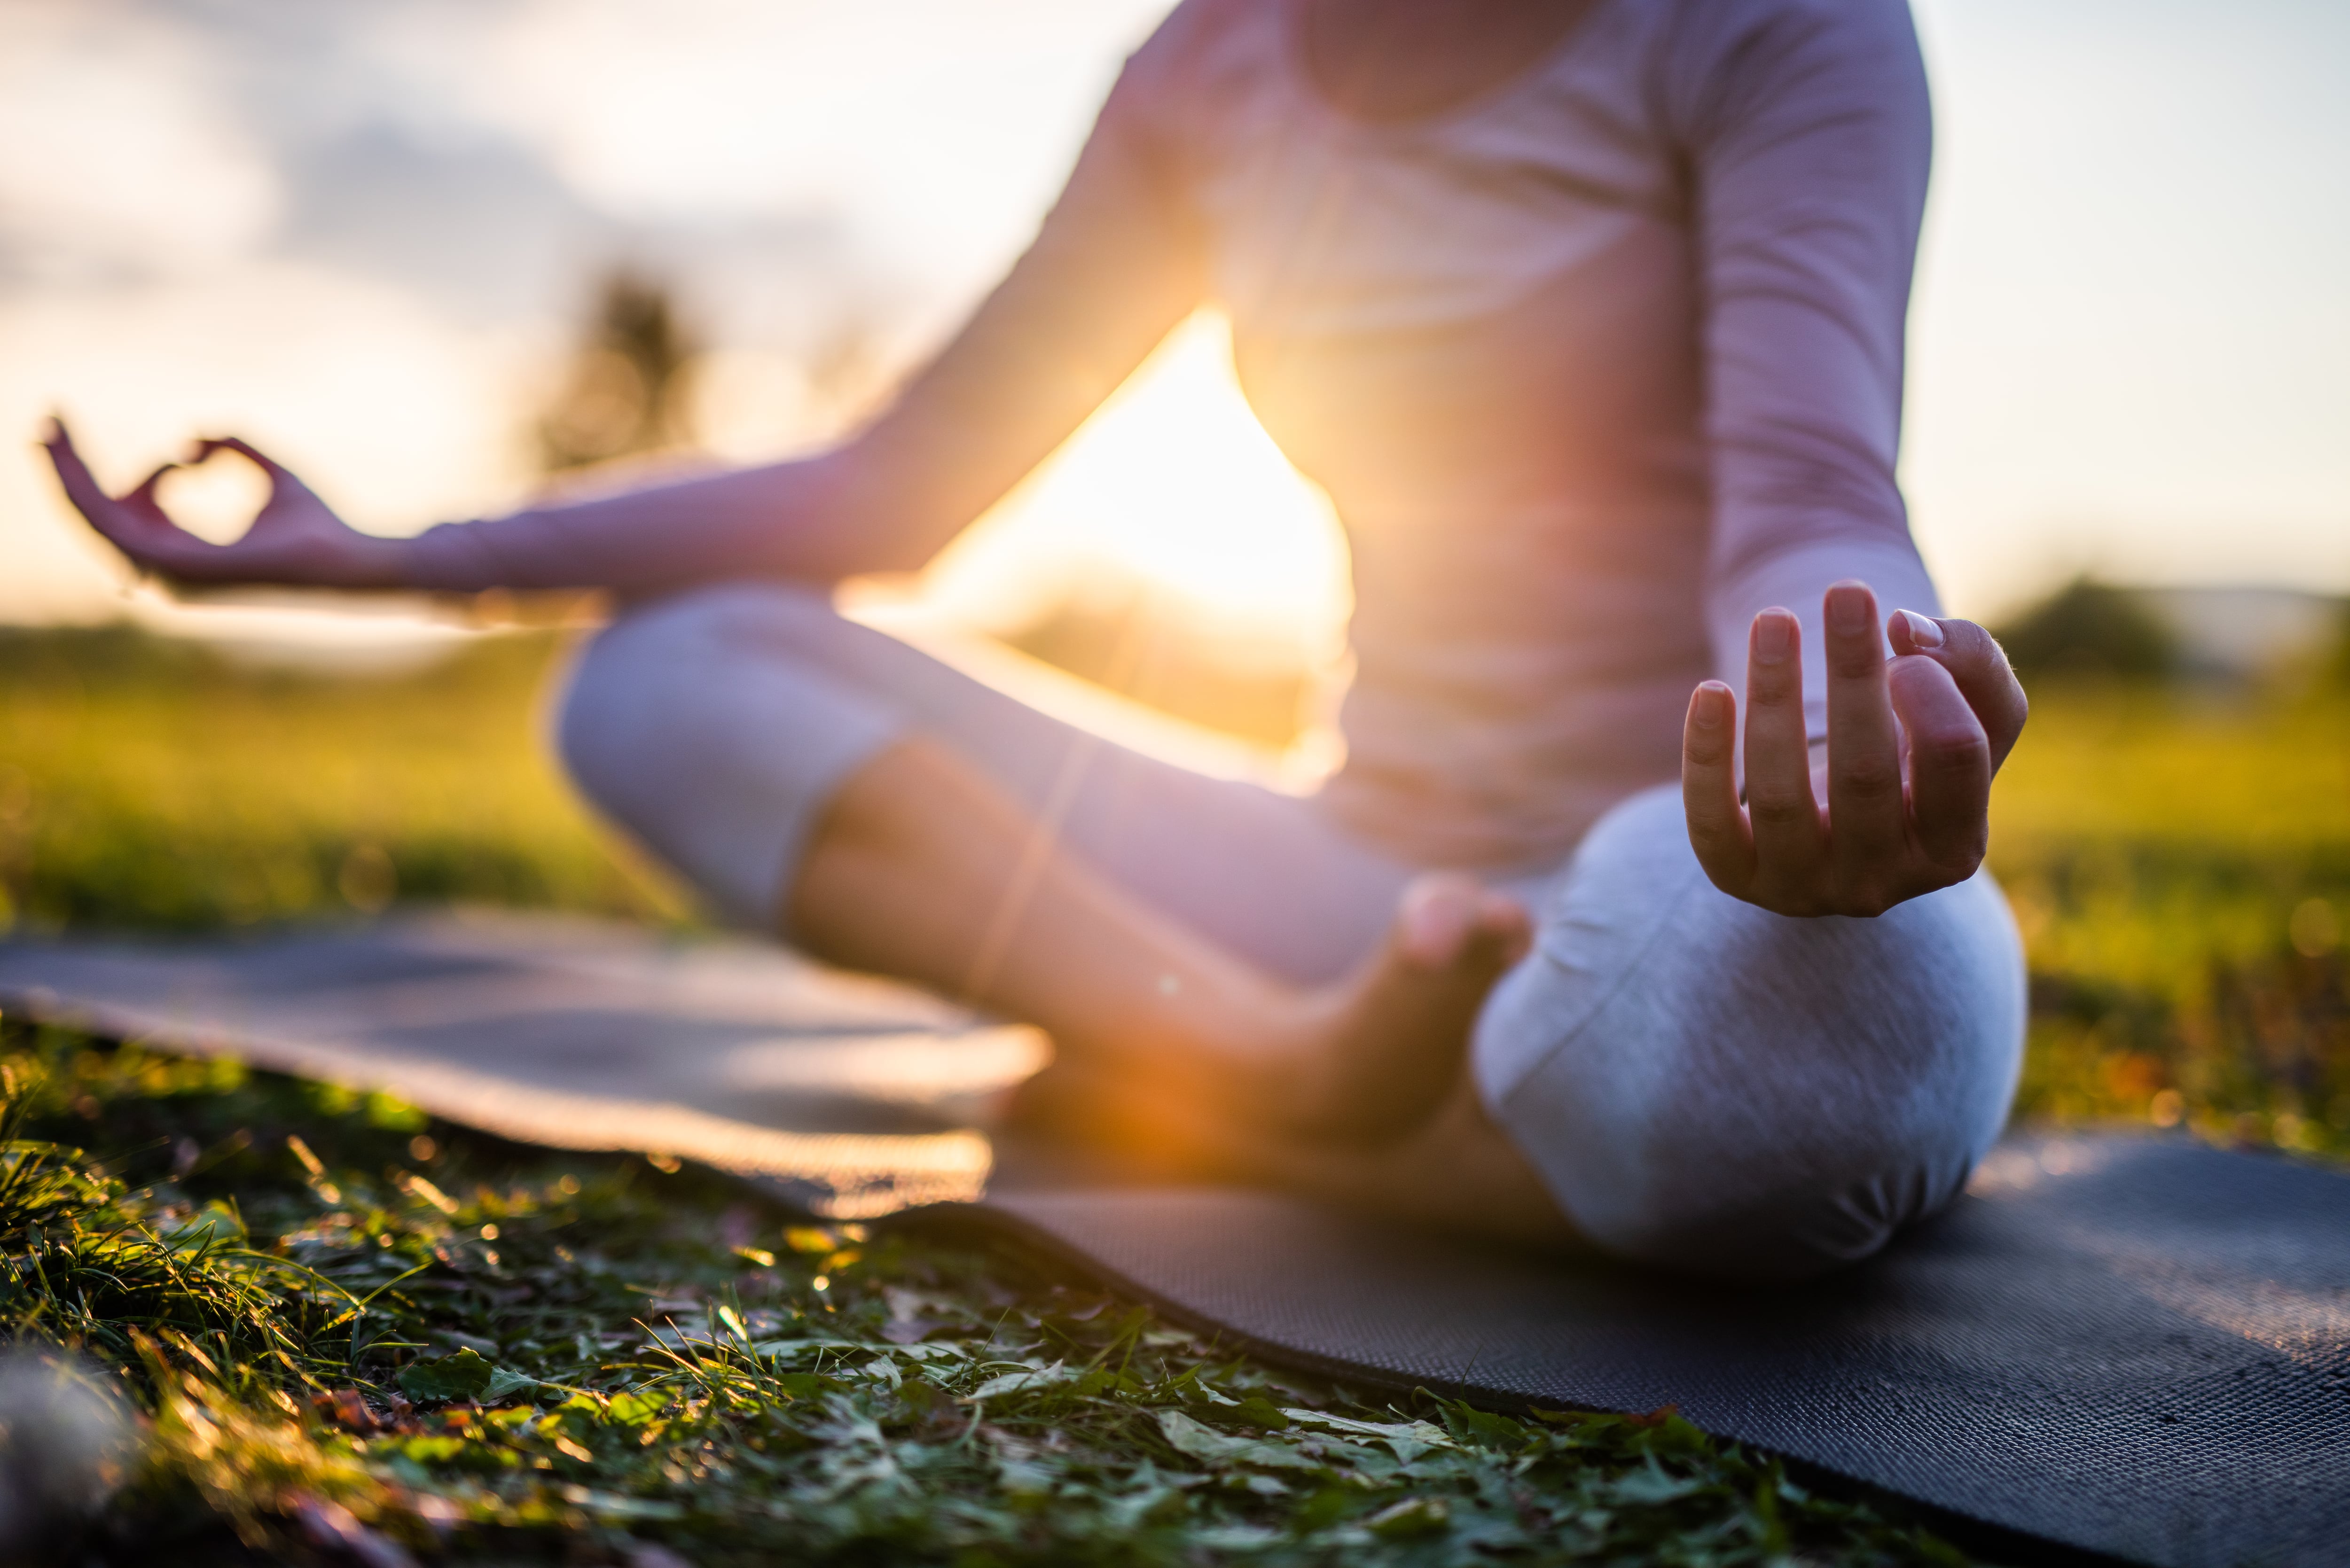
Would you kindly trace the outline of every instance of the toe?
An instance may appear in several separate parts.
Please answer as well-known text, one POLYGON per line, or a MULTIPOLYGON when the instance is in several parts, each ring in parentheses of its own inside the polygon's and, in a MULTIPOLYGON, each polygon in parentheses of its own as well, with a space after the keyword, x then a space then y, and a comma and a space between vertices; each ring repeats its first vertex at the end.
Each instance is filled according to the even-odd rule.
POLYGON ((1429 968, 1443 968, 1456 961, 1482 924, 1484 890, 1472 880, 1452 874, 1440 874, 1419 877, 1406 891, 1399 909, 1397 944, 1401 954, 1415 964, 1429 968))
POLYGON ((1525 957, 1533 946, 1534 928, 1531 914, 1521 902, 1506 895, 1489 891, 1484 894, 1479 922, 1481 931, 1495 945, 1503 966, 1513 965, 1525 957))

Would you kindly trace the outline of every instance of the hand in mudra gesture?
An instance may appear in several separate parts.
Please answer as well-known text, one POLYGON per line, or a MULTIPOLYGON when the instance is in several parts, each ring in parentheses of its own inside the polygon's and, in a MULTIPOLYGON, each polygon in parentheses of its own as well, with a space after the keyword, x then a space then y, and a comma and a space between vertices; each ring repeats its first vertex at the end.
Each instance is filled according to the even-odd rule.
POLYGON ((1868 916, 1972 876, 1987 850, 1989 787, 2025 722, 2027 699, 1994 639, 1975 623, 1897 611, 1887 626, 1895 658, 1883 658, 1873 592, 1849 581, 1825 592, 1828 734, 1824 756, 1806 744, 1799 622, 1779 607, 1758 614, 1750 631, 1743 806, 1735 766, 1736 700, 1726 683, 1707 680, 1694 691, 1685 726, 1682 778, 1690 836, 1701 866, 1721 891, 1780 914, 1868 916))
POLYGON ((68 498, 92 527, 140 568, 177 583, 194 585, 260 585, 356 588, 398 587, 401 582, 399 542, 360 533, 348 526, 291 472, 240 439, 203 439, 195 443, 185 463, 164 463, 127 493, 111 496, 99 484, 79 455, 63 421, 53 420, 44 441, 68 498), (164 511, 155 493, 161 479, 176 468, 201 464, 221 452, 233 452, 256 464, 270 480, 270 493, 243 536, 228 544, 213 544, 185 530, 164 511))

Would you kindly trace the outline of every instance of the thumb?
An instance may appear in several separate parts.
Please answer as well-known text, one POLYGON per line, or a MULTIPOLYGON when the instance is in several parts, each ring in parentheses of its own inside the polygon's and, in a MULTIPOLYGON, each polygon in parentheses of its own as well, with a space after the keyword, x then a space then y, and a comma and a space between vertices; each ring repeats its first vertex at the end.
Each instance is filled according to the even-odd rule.
POLYGON ((1888 641, 1896 654, 1926 657, 1947 670, 1982 726, 1991 747, 1991 769, 1996 772, 2018 739, 2028 717, 2029 701, 1998 642, 1980 624, 1953 618, 1932 618, 1903 608, 1887 618, 1888 641))

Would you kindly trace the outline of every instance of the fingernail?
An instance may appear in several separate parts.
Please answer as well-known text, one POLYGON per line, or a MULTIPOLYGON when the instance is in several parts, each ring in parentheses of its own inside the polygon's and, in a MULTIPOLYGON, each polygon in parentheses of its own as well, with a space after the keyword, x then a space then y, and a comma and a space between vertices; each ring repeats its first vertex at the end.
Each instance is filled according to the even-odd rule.
POLYGON ((1862 635, 1872 629, 1873 611, 1866 587, 1857 584, 1839 584, 1831 587, 1825 595, 1825 616, 1829 629, 1845 636, 1862 635))
POLYGON ((1896 612, 1913 645, 1918 648, 1938 648, 1943 646, 1945 639, 1944 632, 1934 620, 1910 610, 1902 609, 1896 612))
POLYGON ((1700 683, 1692 708, 1692 720, 1699 728, 1710 730, 1719 728, 1722 723, 1731 696, 1730 687, 1717 680, 1700 683))
POLYGON ((1785 659, 1792 645, 1794 618, 1787 609, 1773 607, 1757 615, 1752 632, 1752 656, 1761 662, 1775 664, 1785 659))

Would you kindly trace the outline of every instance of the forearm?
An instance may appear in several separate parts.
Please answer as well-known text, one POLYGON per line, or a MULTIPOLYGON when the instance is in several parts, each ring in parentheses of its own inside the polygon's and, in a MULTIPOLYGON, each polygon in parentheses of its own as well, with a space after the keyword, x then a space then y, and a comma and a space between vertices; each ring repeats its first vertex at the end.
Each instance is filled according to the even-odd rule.
POLYGON ((506 516, 438 526, 408 542, 401 566, 408 586, 442 591, 594 587, 639 594, 729 577, 771 576, 828 583, 857 573, 916 566, 937 545, 900 518, 894 527, 877 515, 852 447, 820 457, 683 479, 608 496, 530 508, 506 516))

